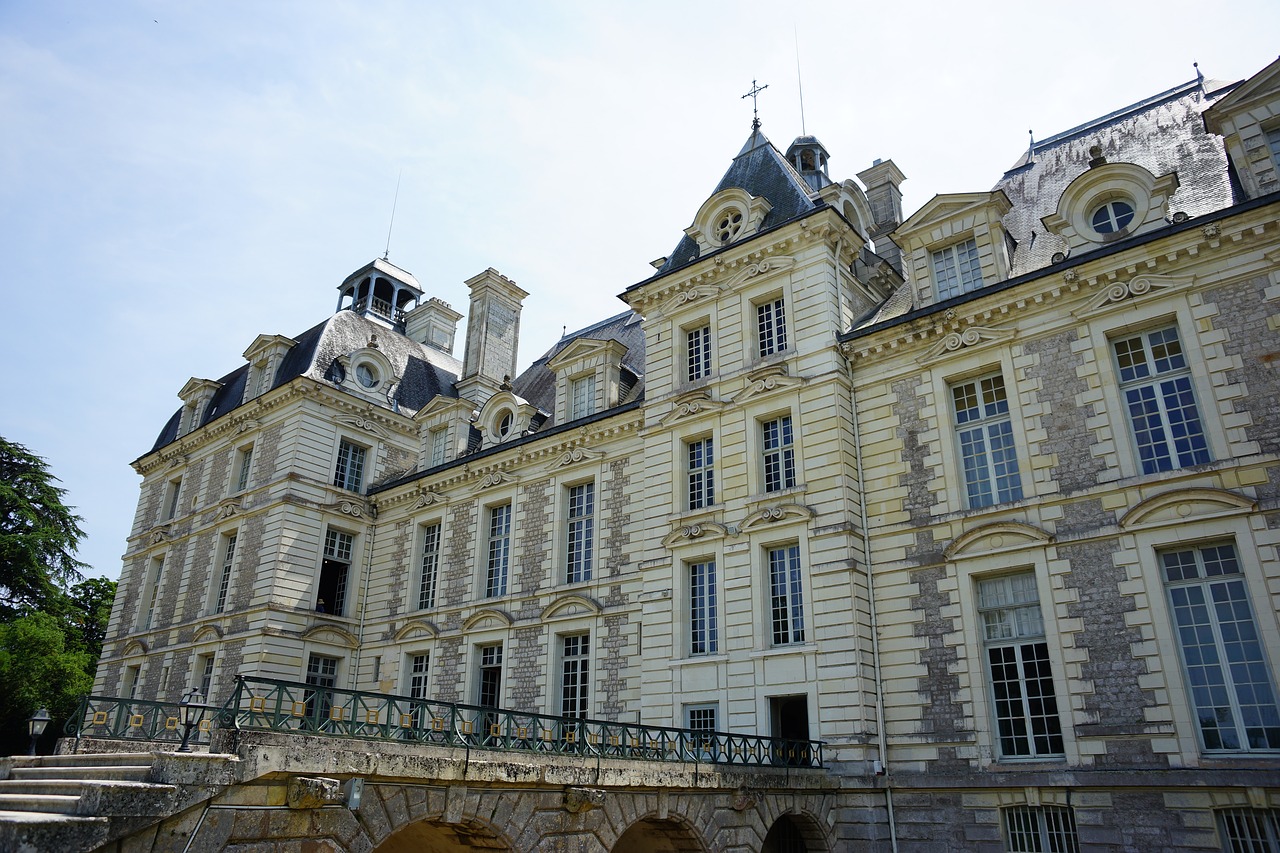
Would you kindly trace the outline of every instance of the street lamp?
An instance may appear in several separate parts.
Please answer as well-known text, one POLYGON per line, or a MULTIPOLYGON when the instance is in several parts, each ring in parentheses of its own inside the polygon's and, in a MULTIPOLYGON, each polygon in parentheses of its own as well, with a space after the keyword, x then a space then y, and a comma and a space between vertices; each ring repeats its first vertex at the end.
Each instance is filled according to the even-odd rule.
POLYGON ((191 688, 183 696, 180 703, 184 733, 178 752, 193 752, 190 742, 192 730, 199 725, 204 715, 204 698, 196 688, 191 688))
POLYGON ((28 756, 36 756, 37 741, 44 732, 51 719, 49 712, 46 708, 42 707, 27 720, 30 739, 28 756))

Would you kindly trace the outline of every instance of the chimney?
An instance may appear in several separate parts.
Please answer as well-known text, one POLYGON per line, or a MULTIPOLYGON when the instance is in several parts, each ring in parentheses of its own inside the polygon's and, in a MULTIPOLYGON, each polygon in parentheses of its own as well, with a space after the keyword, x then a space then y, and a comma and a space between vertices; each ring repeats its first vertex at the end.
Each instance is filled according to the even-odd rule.
POLYGON ((507 381, 514 377, 516 371, 519 324, 522 301, 528 294, 513 282, 490 268, 466 281, 471 293, 462 376, 457 386, 460 395, 481 407, 507 381))
POLYGON ((407 337, 449 354, 453 354, 457 323, 463 316, 452 309, 450 305, 435 296, 405 314, 405 333, 407 337))
POLYGON ((887 236, 903 222, 900 185, 906 178, 893 161, 876 159, 871 167, 856 175, 867 188, 866 193, 875 221, 871 235, 876 254, 888 261, 897 271, 902 272, 901 251, 887 236))

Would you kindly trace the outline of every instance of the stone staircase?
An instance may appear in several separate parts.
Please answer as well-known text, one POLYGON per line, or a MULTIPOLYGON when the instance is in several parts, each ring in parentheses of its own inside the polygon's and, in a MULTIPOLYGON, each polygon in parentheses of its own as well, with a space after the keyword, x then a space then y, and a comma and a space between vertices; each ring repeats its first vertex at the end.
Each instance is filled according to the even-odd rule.
POLYGON ((141 752, 137 753, 102 753, 0 758, 0 851, 7 853, 86 853, 179 811, 211 793, 204 785, 180 784, 197 781, 189 771, 229 761, 229 756, 141 752))

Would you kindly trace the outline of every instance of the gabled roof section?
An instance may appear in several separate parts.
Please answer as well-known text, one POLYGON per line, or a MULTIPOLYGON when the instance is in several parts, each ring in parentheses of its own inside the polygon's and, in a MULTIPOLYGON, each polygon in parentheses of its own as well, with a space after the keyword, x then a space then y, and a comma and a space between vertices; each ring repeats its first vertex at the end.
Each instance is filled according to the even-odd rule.
MULTIPOLYGON (((741 189, 752 196, 766 198, 772 207, 758 229, 762 231, 812 211, 819 205, 810 197, 810 189, 803 179, 772 144, 761 130, 756 128, 751 133, 717 186, 708 197, 732 188, 741 189)), ((656 275, 662 275, 687 265, 699 257, 698 245, 692 238, 684 236, 656 275)))
POLYGON ((640 315, 631 310, 572 333, 567 334, 538 359, 511 384, 514 392, 550 416, 544 425, 548 427, 554 425, 552 414, 555 410, 556 375, 549 365, 550 361, 569 348, 584 345, 592 347, 598 346, 600 341, 615 341, 627 348, 622 358, 622 381, 634 383, 620 398, 622 403, 635 399, 642 390, 645 367, 645 344, 640 315))
POLYGON ((991 192, 936 195, 895 230, 894 235, 926 227, 935 222, 943 221, 963 212, 980 208, 994 201, 1007 210, 1010 204, 1008 199, 1002 191, 998 189, 991 192))
POLYGON ((1219 119, 1222 114, 1244 107, 1260 96, 1269 98, 1280 86, 1280 57, 1266 67, 1234 88, 1227 94, 1217 100, 1204 114, 1205 127, 1212 133, 1221 133, 1219 119))

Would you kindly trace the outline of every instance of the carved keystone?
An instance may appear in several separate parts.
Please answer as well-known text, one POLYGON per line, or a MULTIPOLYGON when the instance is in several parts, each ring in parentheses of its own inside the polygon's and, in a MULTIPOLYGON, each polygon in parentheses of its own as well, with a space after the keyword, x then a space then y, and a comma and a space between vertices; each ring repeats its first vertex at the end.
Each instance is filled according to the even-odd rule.
POLYGON ((565 810, 574 814, 578 814, 602 807, 605 797, 604 790, 570 787, 564 792, 563 803, 565 810))
POLYGON ((292 809, 308 809, 335 804, 341 804, 344 800, 340 780, 323 777, 294 777, 289 780, 287 791, 287 806, 292 809))
POLYGON ((760 796, 758 792, 744 787, 737 789, 732 802, 732 808, 737 811, 741 812, 750 809, 755 808, 758 804, 760 796))

